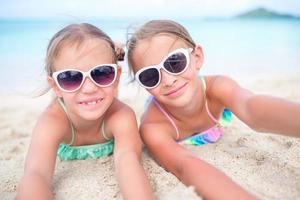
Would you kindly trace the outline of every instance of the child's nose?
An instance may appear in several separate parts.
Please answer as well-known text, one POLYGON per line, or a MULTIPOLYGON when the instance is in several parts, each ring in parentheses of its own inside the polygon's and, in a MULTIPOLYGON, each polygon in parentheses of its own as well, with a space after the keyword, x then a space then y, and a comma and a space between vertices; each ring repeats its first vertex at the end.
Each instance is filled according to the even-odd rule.
POLYGON ((90 78, 86 77, 83 84, 81 88, 81 92, 86 93, 92 93, 96 91, 97 91, 98 87, 90 78))
POLYGON ((172 75, 168 73, 163 70, 161 70, 161 84, 163 84, 163 86, 171 86, 177 81, 177 77, 174 75, 172 75))

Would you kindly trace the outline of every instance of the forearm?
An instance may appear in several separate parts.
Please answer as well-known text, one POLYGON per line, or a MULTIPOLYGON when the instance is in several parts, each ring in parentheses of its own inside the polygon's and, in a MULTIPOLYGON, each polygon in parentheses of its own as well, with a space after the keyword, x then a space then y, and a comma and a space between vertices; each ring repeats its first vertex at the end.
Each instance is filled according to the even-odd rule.
POLYGON ((41 176, 37 174, 32 173, 27 175, 25 174, 21 181, 20 185, 19 185, 17 198, 18 200, 22 200, 33 199, 31 200, 38 199, 50 200, 54 198, 53 197, 50 184, 46 179, 41 176))
POLYGON ((215 168, 209 164, 197 158, 192 156, 188 156, 184 161, 179 174, 181 181, 190 186, 190 185, 194 186, 197 192, 205 199, 231 199, 229 200, 236 199, 254 199, 256 198, 239 186, 227 176, 219 170, 215 168))
POLYGON ((137 154, 133 152, 124 152, 122 155, 116 156, 115 161, 117 179, 118 179, 121 191, 124 199, 154 199, 151 187, 142 165, 141 165, 137 154))
POLYGON ((283 134, 292 136, 296 137, 300 137, 300 104, 282 99, 268 96, 259 95, 255 95, 249 99, 247 109, 251 118, 250 127, 258 131, 270 132, 283 134))

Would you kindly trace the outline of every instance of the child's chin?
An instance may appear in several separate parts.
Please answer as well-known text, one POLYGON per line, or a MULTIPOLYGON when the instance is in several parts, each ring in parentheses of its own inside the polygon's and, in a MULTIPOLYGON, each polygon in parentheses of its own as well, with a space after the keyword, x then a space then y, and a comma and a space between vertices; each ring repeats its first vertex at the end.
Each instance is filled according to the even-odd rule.
POLYGON ((82 115, 82 118, 88 121, 92 121, 97 120, 103 115, 82 115))
POLYGON ((85 119, 83 120, 93 121, 98 119, 101 118, 102 114, 103 116, 103 113, 98 111, 98 113, 95 109, 94 111, 84 111, 80 113, 81 118, 85 119))

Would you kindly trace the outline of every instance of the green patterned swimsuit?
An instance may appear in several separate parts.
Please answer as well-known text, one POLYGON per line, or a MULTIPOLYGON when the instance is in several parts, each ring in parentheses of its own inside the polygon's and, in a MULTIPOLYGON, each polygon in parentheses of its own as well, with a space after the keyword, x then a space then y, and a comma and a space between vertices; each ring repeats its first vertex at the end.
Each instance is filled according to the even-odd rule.
POLYGON ((107 142, 98 144, 79 146, 72 146, 72 145, 74 141, 74 129, 67 112, 67 110, 63 102, 60 98, 57 98, 58 102, 61 106, 67 115, 69 120, 71 131, 71 140, 70 144, 60 143, 58 148, 57 155, 60 160, 79 160, 90 159, 94 159, 102 157, 109 155, 113 153, 114 145, 114 140, 107 137, 104 131, 104 121, 103 121, 101 129, 102 129, 102 134, 105 139, 108 140, 107 142))

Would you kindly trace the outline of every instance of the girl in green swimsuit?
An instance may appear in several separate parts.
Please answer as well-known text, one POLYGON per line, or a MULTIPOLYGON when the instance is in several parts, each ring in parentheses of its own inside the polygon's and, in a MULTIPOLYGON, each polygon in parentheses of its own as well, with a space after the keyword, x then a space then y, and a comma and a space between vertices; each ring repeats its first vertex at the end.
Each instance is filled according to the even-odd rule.
POLYGON ((26 161, 24 174, 19 188, 18 199, 52 199, 51 183, 57 157, 62 160, 94 159, 114 153, 114 160, 117 177, 124 199, 153 199, 151 188, 140 162, 141 144, 134 111, 116 98, 117 91, 121 70, 117 63, 122 53, 115 45, 109 36, 91 24, 72 24, 64 28, 54 35, 47 48, 46 69, 48 76, 47 80, 56 97, 40 116, 33 132, 32 139, 26 161), (128 174, 130 174, 130 181, 128 181, 128 174))

